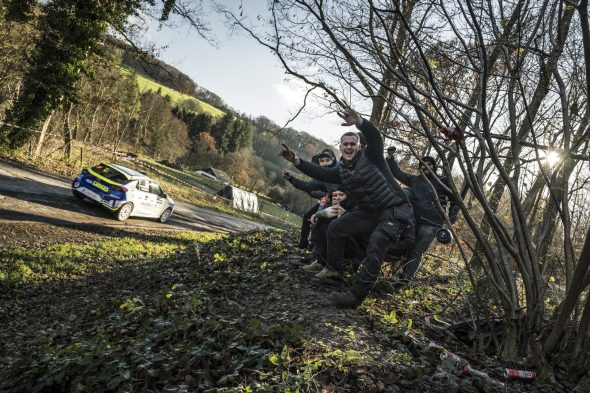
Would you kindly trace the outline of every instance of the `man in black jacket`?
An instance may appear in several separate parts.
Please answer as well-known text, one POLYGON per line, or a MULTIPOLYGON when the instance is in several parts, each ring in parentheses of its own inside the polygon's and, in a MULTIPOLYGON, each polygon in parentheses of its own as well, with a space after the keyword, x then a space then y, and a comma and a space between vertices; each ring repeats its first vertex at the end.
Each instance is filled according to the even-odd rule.
POLYGON ((366 138, 367 148, 360 150, 358 134, 349 131, 341 136, 340 149, 342 155, 339 165, 334 168, 321 168, 301 159, 285 145, 281 155, 308 176, 329 183, 341 184, 348 195, 356 201, 357 208, 351 211, 331 223, 328 230, 328 266, 333 270, 331 275, 322 279, 316 279, 316 283, 340 288, 344 286, 343 274, 345 245, 348 239, 370 235, 365 257, 358 272, 354 283, 349 292, 334 292, 331 297, 335 305, 343 307, 354 307, 361 303, 373 287, 378 277, 383 259, 391 245, 397 243, 401 235, 412 224, 414 219, 411 206, 406 195, 394 178, 383 156, 383 142, 378 129, 351 109, 347 109, 337 114, 344 120, 343 126, 356 126, 366 138))
POLYGON ((437 198, 442 208, 446 211, 448 200, 450 200, 449 215, 449 220, 452 224, 456 221, 459 210, 450 188, 448 177, 436 175, 436 160, 432 157, 426 156, 421 159, 423 163, 419 164, 420 175, 413 175, 405 172, 400 169, 394 157, 396 147, 392 146, 387 149, 388 156, 387 162, 390 169, 396 179, 410 188, 414 195, 412 202, 416 223, 416 241, 413 248, 406 255, 406 262, 403 267, 402 285, 406 283, 413 278, 419 267, 422 255, 429 247, 436 236, 436 232, 445 224, 445 217, 436 204, 437 198))
MULTIPOLYGON (((313 215, 311 220, 313 224, 311 231, 310 241, 313 245, 316 261, 302 268, 307 271, 318 271, 317 277, 322 277, 329 271, 326 267, 327 263, 327 236, 329 225, 348 211, 354 209, 354 201, 348 197, 345 191, 340 185, 332 192, 331 207, 319 211, 313 215)), ((347 246, 347 254, 353 254, 356 250, 352 241, 347 246)))
MULTIPOLYGON (((316 213, 322 204, 328 203, 326 195, 330 195, 335 188, 335 185, 323 182, 313 179, 310 181, 304 181, 293 176, 288 171, 284 171, 282 176, 296 188, 309 194, 312 198, 320 200, 320 203, 314 205, 304 214, 301 229, 299 249, 307 249, 309 246, 309 239, 311 222, 310 221, 311 216, 316 213)), ((330 149, 325 149, 312 159, 312 163, 317 158, 319 165, 323 167, 334 167, 337 163, 335 153, 330 149)))

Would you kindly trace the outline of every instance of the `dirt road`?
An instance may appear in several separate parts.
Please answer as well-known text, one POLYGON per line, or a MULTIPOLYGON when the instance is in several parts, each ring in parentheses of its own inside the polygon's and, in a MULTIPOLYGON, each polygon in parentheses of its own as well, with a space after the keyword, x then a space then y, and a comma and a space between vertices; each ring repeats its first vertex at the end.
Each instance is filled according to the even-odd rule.
POLYGON ((131 218, 124 222, 116 221, 109 212, 94 204, 74 198, 71 192, 70 185, 71 180, 0 160, 0 246, 15 246, 66 241, 73 236, 91 239, 98 235, 108 235, 113 232, 144 233, 165 232, 183 230, 193 230, 234 232, 264 227, 263 225, 215 211, 176 201, 175 215, 164 225, 153 220, 138 218, 131 218))

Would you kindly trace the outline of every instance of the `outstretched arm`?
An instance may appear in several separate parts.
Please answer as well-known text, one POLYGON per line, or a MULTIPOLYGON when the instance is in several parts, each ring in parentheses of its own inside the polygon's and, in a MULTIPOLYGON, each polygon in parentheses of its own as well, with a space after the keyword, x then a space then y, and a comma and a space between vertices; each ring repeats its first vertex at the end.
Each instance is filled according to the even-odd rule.
POLYGON ((304 160, 299 159, 299 163, 294 165, 303 173, 312 178, 325 182, 335 184, 341 184, 341 180, 339 170, 337 167, 329 168, 318 166, 304 160))
POLYGON ((326 168, 315 165, 299 158, 289 147, 282 143, 283 149, 280 154, 280 155, 288 161, 292 162, 300 171, 314 179, 334 184, 341 184, 339 169, 335 167, 333 168, 326 168))
POLYGON ((320 198, 326 194, 327 190, 324 184, 316 181, 305 181, 293 176, 290 173, 284 172, 288 174, 288 177, 284 175, 285 178, 296 188, 307 193, 311 196, 315 198, 320 198))
POLYGON ((413 183, 418 177, 418 176, 407 173, 401 170, 394 157, 390 155, 386 160, 390 170, 395 178, 409 187, 413 187, 413 183))

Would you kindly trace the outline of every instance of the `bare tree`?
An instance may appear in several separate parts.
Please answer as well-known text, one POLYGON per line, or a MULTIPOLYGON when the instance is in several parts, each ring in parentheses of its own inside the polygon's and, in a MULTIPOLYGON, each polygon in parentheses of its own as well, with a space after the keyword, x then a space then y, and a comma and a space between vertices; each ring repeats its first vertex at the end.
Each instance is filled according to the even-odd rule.
MULTIPOLYGON (((407 144, 417 153, 408 139, 425 141, 438 154, 447 175, 460 173, 464 183, 472 192, 470 207, 461 200, 459 205, 476 243, 470 245, 474 257, 480 258, 486 286, 492 289, 494 304, 501 308, 507 331, 503 341, 502 356, 511 359, 524 349, 534 356, 538 364, 546 366, 545 376, 552 378, 551 365, 561 347, 566 353, 572 346, 558 346, 565 331, 587 338, 589 313, 586 309, 587 267, 584 253, 573 237, 572 228, 585 231, 589 225, 572 209, 571 200, 588 191, 585 187, 571 188, 578 180, 581 160, 588 160, 589 115, 586 69, 576 64, 588 64, 589 53, 577 43, 587 35, 586 4, 575 5, 554 0, 508 2, 412 0, 376 1, 349 0, 338 3, 306 0, 271 2, 267 25, 256 27, 247 19, 225 9, 227 16, 248 34, 275 54, 287 72, 322 93, 315 96, 329 108, 352 105, 362 108, 390 139, 398 143, 407 144), (554 312, 545 307, 548 286, 549 246, 559 236, 567 295, 555 313, 558 319, 551 325, 544 324, 554 312), (456 130, 457 138, 449 139, 438 131, 456 130), (574 312, 578 306, 584 310, 580 320, 574 312)), ((480 303, 478 311, 483 315, 493 315, 489 304, 480 303)), ((585 339, 579 339, 577 353, 582 353, 585 339)), ((452 184, 452 192, 458 199, 460 191, 452 184)), ((474 277, 474 285, 483 282, 474 277)))

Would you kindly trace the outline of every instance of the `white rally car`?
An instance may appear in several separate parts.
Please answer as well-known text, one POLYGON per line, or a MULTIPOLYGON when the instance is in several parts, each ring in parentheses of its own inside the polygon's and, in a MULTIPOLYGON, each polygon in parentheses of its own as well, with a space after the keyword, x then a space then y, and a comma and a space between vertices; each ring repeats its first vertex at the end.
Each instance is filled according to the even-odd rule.
POLYGON ((174 201, 164 193, 159 184, 144 174, 123 166, 115 164, 106 164, 102 163, 91 168, 85 169, 74 180, 72 184, 72 191, 75 196, 81 199, 87 198, 101 205, 115 213, 117 219, 123 221, 132 216, 141 217, 156 218, 163 223, 169 219, 174 210, 174 201))

